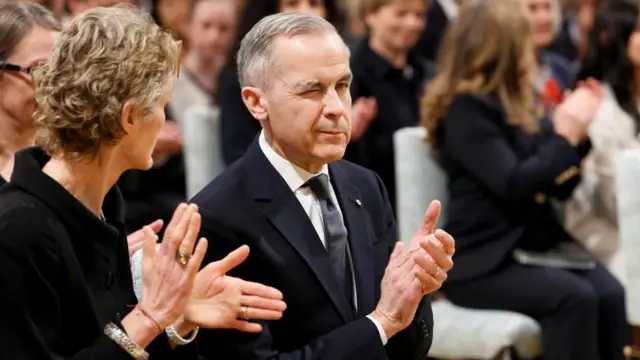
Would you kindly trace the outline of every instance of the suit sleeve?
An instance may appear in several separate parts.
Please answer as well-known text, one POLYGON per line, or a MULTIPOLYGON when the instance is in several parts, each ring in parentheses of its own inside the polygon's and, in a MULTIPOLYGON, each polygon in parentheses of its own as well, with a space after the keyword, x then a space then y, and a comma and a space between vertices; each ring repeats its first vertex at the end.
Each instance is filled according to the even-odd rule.
MULTIPOLYGON (((422 360, 426 358, 432 342, 433 336, 433 315, 431 305, 431 296, 425 296, 418 307, 413 322, 404 330, 400 332, 390 339, 386 346, 386 351, 387 355, 390 360, 422 360)), ((389 255, 397 242, 397 230, 392 208, 388 198, 387 190, 378 175, 374 174, 383 199, 384 204, 387 233, 386 236, 390 248, 389 255)))
MULTIPOLYGON (((260 322, 263 327, 262 333, 256 334, 247 334, 232 330, 201 330, 198 337, 200 354, 207 359, 293 360, 342 360, 365 359, 380 359, 385 357, 385 348, 382 344, 376 325, 369 319, 365 317, 338 328, 328 333, 322 334, 302 347, 285 351, 278 351, 270 330, 271 325, 276 327, 278 323, 260 322)), ((200 211, 202 218, 201 236, 212 240, 203 265, 221 259, 234 249, 246 243, 239 237, 237 232, 227 231, 224 226, 216 222, 212 214, 200 206, 200 211)), ((251 255, 248 260, 233 271, 231 275, 241 278, 250 278, 255 279, 260 270, 251 265, 251 255)))
MULTIPOLYGON (((73 336, 73 334, 61 334, 62 310, 62 297, 57 293, 58 283, 57 277, 61 276, 59 269, 64 267, 61 260, 56 240, 43 231, 5 222, 0 232, 0 298, 0 308, 4 309, 0 326, 0 358, 5 359, 38 360, 44 359, 59 360, 131 360, 131 356, 105 335, 101 333, 90 346, 80 349, 73 355, 62 355, 56 352, 52 344, 56 343, 59 336, 73 336), (15 239, 23 243, 15 246, 6 239, 15 239)), ((162 336, 151 343, 147 350, 152 355, 172 360, 197 358, 197 350, 192 345, 172 352, 166 337, 162 336)), ((119 316, 114 314, 113 323, 121 327, 119 316)), ((89 329, 74 329, 79 332, 89 329)))
POLYGON ((237 75, 232 69, 225 69, 220 78, 220 85, 218 101, 220 108, 220 123, 222 154, 224 162, 229 165, 241 158, 254 140, 257 135, 261 130, 260 124, 251 114, 246 107, 241 96, 241 89, 237 75))
POLYGON ((449 156, 467 170, 476 176, 478 180, 498 197, 507 201, 515 201, 530 200, 539 193, 565 198, 569 195, 577 183, 582 155, 585 150, 581 147, 575 148, 562 137, 552 132, 540 138, 536 152, 526 158, 522 159, 517 156, 499 123, 500 112, 492 110, 478 98, 471 96, 460 96, 453 102, 443 120, 444 130, 444 149, 449 156), (571 182, 570 187, 564 184, 571 182))

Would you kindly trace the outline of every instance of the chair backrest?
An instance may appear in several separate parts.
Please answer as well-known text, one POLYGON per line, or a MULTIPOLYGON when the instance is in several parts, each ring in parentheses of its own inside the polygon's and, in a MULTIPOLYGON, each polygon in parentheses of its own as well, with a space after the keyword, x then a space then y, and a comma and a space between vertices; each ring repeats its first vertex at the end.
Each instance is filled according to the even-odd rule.
POLYGON ((195 105, 188 108, 184 114, 184 119, 181 124, 184 140, 184 153, 186 173, 187 191, 187 198, 191 198, 212 180, 224 170, 224 163, 222 159, 221 152, 219 122, 219 108, 203 105, 195 105))
POLYGON ((398 130, 394 135, 395 167, 396 183, 397 215, 398 232, 401 241, 408 243, 424 218, 424 214, 430 202, 435 199, 440 200, 443 209, 437 226, 442 227, 446 221, 445 217, 448 199, 447 176, 436 160, 435 151, 425 141, 428 132, 422 127, 409 127, 398 130))
POLYGON ((629 150, 617 155, 615 173, 617 201, 617 209, 620 243, 620 251, 624 258, 626 280, 627 316, 631 325, 640 327, 640 188, 639 184, 640 174, 640 150, 629 150))

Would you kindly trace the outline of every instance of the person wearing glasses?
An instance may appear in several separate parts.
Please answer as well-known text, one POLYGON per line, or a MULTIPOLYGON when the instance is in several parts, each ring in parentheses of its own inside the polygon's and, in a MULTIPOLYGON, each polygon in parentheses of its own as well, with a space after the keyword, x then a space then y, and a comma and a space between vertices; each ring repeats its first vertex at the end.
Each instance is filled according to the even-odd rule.
MULTIPOLYGON (((61 25, 52 13, 43 7, 27 3, 16 2, 9 5, 4 5, 0 14, 0 186, 4 185, 11 177, 14 165, 14 156, 17 151, 27 147, 33 145, 35 133, 35 124, 33 119, 34 103, 34 91, 31 76, 32 69, 38 64, 48 58, 54 41, 61 29, 61 25)), ((129 252, 130 257, 141 248, 144 236, 142 229, 131 233, 128 238, 129 252)), ((157 233, 162 229, 163 222, 158 220, 149 224, 150 228, 157 233)))
POLYGON ((48 57, 55 38, 60 30, 60 26, 55 16, 43 7, 25 3, 17 3, 3 6, 3 10, 0 15, 0 186, 10 179, 13 168, 13 161, 15 152, 32 144, 35 131, 32 113, 34 109, 33 100, 33 86, 30 73, 33 67, 48 57))
MULTIPOLYGON (((26 33, 37 33, 42 24, 49 24, 52 37, 57 37, 48 57, 42 52, 41 62, 13 55, 6 57, 4 76, 16 76, 15 81, 24 81, 23 91, 36 87, 22 103, 36 109, 32 126, 38 146, 25 148, 16 153, 10 182, 0 188, 0 306, 4 310, 0 324, 0 359, 149 359, 197 359, 197 347, 193 341, 200 328, 224 328, 256 333, 263 329, 259 324, 238 319, 248 315, 257 320, 277 320, 285 308, 281 293, 276 289, 224 275, 247 258, 249 247, 241 246, 219 261, 200 269, 207 246, 206 239, 197 240, 201 220, 196 205, 180 204, 166 228, 162 243, 156 244, 158 238, 149 227, 145 227, 142 267, 142 293, 139 300, 134 292, 124 224, 124 200, 115 182, 127 169, 149 169, 157 135, 165 120, 163 109, 170 97, 172 82, 179 66, 180 44, 138 9, 122 7, 92 9, 75 18, 68 27, 57 35, 51 17, 41 5, 12 2, 0 6, 0 34, 14 30, 10 25, 25 23, 31 27, 26 33), (36 66, 29 76, 21 76, 25 68, 36 66)), ((27 34, 17 51, 28 51, 36 47, 27 34)), ((15 115, 28 120, 29 109, 14 108, 15 115)))

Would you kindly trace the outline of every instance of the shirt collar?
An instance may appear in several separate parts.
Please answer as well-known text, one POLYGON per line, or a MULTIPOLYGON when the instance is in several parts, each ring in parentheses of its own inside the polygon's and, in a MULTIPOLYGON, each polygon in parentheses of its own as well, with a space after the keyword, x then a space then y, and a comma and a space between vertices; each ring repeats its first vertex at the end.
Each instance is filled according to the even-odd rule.
POLYGON ((328 166, 325 164, 318 173, 312 173, 305 170, 285 159, 273 150, 273 149, 268 143, 262 130, 259 136, 259 144, 260 148, 267 159, 285 181, 289 187, 294 192, 304 185, 311 178, 319 174, 325 174, 329 176, 328 166))

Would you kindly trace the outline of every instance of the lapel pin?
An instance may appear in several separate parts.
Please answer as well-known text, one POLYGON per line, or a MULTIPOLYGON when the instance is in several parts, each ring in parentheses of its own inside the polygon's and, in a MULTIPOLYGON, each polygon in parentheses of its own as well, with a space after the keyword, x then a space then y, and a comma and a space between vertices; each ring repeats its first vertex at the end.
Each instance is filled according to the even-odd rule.
POLYGON ((362 204, 360 200, 361 199, 356 199, 355 201, 356 203, 359 207, 363 205, 362 204))

